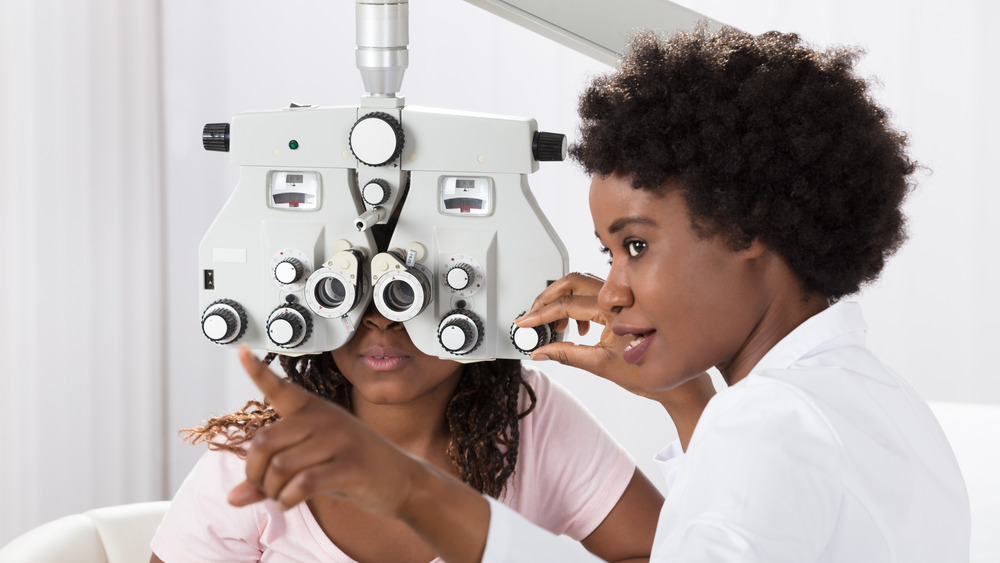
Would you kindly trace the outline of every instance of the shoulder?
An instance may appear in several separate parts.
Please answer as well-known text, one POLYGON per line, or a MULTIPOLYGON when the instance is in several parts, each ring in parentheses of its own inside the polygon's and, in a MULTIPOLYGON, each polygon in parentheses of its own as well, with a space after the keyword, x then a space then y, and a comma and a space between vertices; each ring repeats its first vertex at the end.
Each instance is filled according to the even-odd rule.
POLYGON ((822 404, 821 399, 807 390, 782 380, 768 377, 750 376, 737 384, 718 393, 709 403, 695 429, 685 457, 713 459, 715 455, 727 459, 744 459, 756 464, 780 463, 790 457, 811 458, 813 464, 837 467, 842 463, 843 445, 837 429, 830 419, 828 405, 822 404))
POLYGON ((181 490, 190 492, 197 491, 216 491, 221 488, 226 492, 245 479, 245 460, 235 453, 227 450, 207 449, 202 455, 184 481, 181 486, 181 490))
MULTIPOLYGON (((589 412, 578 399, 571 394, 568 390, 541 370, 534 366, 522 363, 521 373, 524 383, 531 389, 536 401, 535 409, 531 412, 548 415, 565 411, 571 414, 590 416, 589 412)), ((520 393, 519 407, 522 411, 531 405, 527 390, 522 388, 520 393)))

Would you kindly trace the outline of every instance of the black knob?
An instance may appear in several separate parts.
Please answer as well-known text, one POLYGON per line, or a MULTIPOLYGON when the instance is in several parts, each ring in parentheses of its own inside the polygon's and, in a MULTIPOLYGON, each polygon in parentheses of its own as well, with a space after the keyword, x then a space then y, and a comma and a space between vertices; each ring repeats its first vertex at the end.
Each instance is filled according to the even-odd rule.
POLYGON ((565 134, 537 131, 534 135, 532 143, 532 152, 536 161, 563 161, 566 156, 566 146, 567 140, 565 134))
POLYGON ((456 355, 465 355, 475 350, 483 341, 483 325, 476 315, 470 311, 464 310, 454 310, 446 315, 439 325, 438 334, 439 342, 444 349, 456 355))
POLYGON ((300 305, 293 303, 289 303, 276 309, 269 315, 266 328, 269 339, 274 343, 283 348, 295 348, 307 340, 311 334, 312 324, 310 313, 300 305))
POLYGON ((214 302, 205 309, 201 321, 203 332, 207 338, 218 344, 226 344, 234 342, 240 339, 246 331, 247 321, 245 311, 237 302, 227 299, 222 299, 214 302))
POLYGON ((404 133, 400 122, 394 117, 384 112, 373 112, 360 117, 352 128, 349 135, 349 145, 352 152, 359 161, 367 165, 375 167, 384 165, 395 160, 401 153, 404 143, 404 133))
POLYGON ((203 131, 203 145, 206 150, 212 151, 229 152, 230 148, 230 123, 209 123, 204 126, 203 131))

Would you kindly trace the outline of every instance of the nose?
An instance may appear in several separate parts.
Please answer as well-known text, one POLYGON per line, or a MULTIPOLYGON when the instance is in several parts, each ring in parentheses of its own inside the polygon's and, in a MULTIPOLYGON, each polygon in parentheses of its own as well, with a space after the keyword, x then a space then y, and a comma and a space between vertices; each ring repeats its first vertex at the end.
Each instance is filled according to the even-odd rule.
POLYGON ((378 311, 376 307, 372 304, 368 308, 362 319, 362 325, 382 331, 399 330, 403 329, 403 324, 399 322, 390 320, 386 318, 378 311))
POLYGON ((607 278, 598 295, 598 304, 601 309, 616 314, 624 308, 633 305, 634 298, 626 277, 619 266, 616 268, 612 261, 612 266, 607 278))

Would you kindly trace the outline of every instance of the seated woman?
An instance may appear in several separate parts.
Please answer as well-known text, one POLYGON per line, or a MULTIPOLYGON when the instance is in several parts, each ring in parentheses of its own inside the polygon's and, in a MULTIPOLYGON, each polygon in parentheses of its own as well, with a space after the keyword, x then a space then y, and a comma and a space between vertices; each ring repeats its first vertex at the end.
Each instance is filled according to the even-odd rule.
MULTIPOLYGON (((353 338, 341 348, 323 355, 279 358, 290 382, 348 410, 375 432, 438 471, 459 478, 483 494, 496 498, 547 530, 580 540, 586 548, 610 561, 649 556, 661 495, 637 469, 628 455, 568 393, 538 371, 513 360, 462 364, 422 354, 414 345, 401 324, 387 320, 371 306, 353 338)), ((428 562, 436 556, 413 531, 396 519, 373 515, 344 500, 321 494, 291 509, 271 501, 239 509, 227 503, 227 493, 245 479, 245 450, 251 440, 266 444, 269 427, 282 417, 269 404, 251 400, 242 411, 209 420, 205 426, 187 431, 193 442, 208 442, 210 447, 181 486, 153 541, 153 561, 352 561, 428 562)), ((298 430, 310 439, 274 460, 276 468, 335 460, 336 435, 327 435, 323 422, 300 421, 298 430)))

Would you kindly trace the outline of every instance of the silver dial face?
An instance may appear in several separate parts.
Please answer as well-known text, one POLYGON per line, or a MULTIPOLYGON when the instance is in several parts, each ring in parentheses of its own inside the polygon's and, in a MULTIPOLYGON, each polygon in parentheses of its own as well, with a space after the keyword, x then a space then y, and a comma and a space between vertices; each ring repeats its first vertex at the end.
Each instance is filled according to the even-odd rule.
POLYGON ((439 211, 443 214, 452 215, 487 216, 492 214, 494 203, 494 190, 492 177, 472 177, 442 176, 439 183, 439 211))
POLYGON ((271 171, 268 175, 268 204, 270 208, 294 211, 310 211, 318 209, 320 205, 320 174, 316 171, 271 171))

